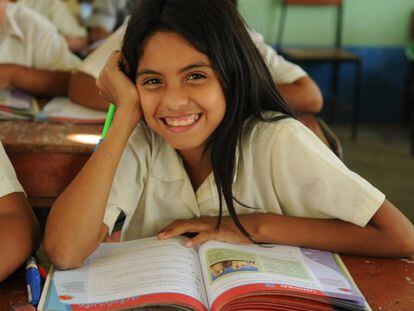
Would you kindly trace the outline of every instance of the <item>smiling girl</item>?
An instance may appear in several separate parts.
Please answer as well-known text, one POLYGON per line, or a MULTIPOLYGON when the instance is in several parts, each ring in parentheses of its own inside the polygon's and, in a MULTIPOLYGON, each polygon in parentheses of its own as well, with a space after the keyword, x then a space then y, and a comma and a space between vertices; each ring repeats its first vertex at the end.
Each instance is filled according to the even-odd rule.
POLYGON ((263 60, 252 42, 234 5, 228 0, 139 0, 132 15, 125 35, 123 49, 110 57, 97 83, 104 98, 118 104, 112 126, 103 142, 74 180, 56 201, 50 213, 46 229, 45 249, 51 261, 59 268, 77 268, 112 231, 116 219, 122 211, 126 216, 121 238, 127 240, 156 235, 163 239, 190 232, 196 235, 187 242, 188 247, 212 239, 236 243, 276 243, 316 248, 344 253, 377 256, 404 256, 414 253, 414 230, 412 225, 385 197, 382 193, 349 169, 305 127, 292 116, 276 87, 263 60))

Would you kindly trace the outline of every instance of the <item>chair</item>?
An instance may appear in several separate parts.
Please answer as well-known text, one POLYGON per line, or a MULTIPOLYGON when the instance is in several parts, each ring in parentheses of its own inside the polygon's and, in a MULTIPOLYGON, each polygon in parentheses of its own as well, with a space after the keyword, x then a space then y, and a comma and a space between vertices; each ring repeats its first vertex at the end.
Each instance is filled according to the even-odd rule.
POLYGON ((281 13, 279 23, 277 42, 279 53, 294 63, 302 64, 307 63, 328 63, 332 64, 332 76, 330 86, 330 97, 325 101, 328 108, 328 121, 333 122, 337 108, 338 95, 339 91, 339 83, 340 73, 339 75, 340 64, 346 63, 355 65, 353 101, 351 108, 352 128, 351 137, 356 140, 358 129, 360 101, 359 103, 361 80, 361 58, 357 55, 341 48, 342 34, 343 4, 343 0, 282 0, 281 13), (284 35, 288 9, 291 6, 327 6, 336 7, 336 23, 334 47, 330 48, 283 48, 283 35, 284 35))

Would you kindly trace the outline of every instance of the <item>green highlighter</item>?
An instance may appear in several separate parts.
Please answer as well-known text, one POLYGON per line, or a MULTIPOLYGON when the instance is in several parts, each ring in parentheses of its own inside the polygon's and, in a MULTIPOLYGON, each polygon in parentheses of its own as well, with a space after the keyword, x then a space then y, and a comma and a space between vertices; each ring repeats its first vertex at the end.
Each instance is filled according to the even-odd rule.
POLYGON ((98 148, 102 140, 103 140, 107 133, 112 123, 114 115, 116 110, 116 106, 112 103, 110 103, 108 111, 106 117, 101 137, 98 143, 95 147, 95 151, 98 148))

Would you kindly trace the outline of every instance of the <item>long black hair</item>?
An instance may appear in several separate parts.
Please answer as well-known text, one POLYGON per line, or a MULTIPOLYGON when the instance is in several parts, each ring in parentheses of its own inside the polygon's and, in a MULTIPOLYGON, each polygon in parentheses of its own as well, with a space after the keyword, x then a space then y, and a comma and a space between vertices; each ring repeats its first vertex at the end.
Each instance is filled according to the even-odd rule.
POLYGON ((137 0, 136 6, 132 13, 126 30, 122 51, 129 66, 129 78, 134 82, 145 42, 150 36, 159 31, 174 32, 179 34, 210 59, 213 68, 219 76, 226 100, 226 111, 223 120, 209 138, 205 151, 210 151, 213 172, 219 197, 219 213, 217 228, 219 228, 222 214, 222 198, 224 197, 229 213, 239 230, 252 241, 255 242, 247 231, 242 226, 237 216, 234 205, 234 201, 239 202, 232 196, 232 184, 235 165, 235 157, 237 145, 241 138, 244 121, 251 116, 263 121, 274 121, 293 114, 280 94, 263 59, 252 41, 244 23, 235 6, 230 0, 137 0), (282 112, 283 116, 271 119, 264 119, 263 112, 268 110, 282 112))

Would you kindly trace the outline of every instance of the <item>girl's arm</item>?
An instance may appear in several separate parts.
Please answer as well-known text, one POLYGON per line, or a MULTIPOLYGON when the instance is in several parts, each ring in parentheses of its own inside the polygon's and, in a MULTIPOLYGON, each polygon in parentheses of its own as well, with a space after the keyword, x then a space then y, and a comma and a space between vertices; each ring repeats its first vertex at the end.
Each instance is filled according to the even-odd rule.
POLYGON ((101 75, 97 84, 103 96, 108 100, 118 104, 112 125, 105 138, 76 177, 55 202, 50 212, 46 226, 44 246, 47 254, 52 263, 59 268, 66 269, 80 266, 85 258, 92 253, 106 236, 109 228, 103 224, 103 219, 114 176, 123 151, 132 132, 141 118, 141 114, 138 90, 118 68, 123 55, 119 52, 115 52, 110 58, 101 75))
POLYGON ((40 231, 38 222, 34 213, 25 196, 22 192, 14 192, 0 198, 0 283, 11 273, 17 269, 25 260, 31 254, 36 251, 40 242, 40 231))
MULTIPOLYGON (((253 214, 239 215, 240 220, 243 225, 252 236, 255 241, 267 243, 281 244, 319 249, 348 254, 368 256, 393 257, 410 256, 414 254, 414 228, 411 222, 386 199, 381 206, 365 227, 360 227, 353 224, 339 220, 315 219, 285 216, 274 214, 253 214)), ((249 243, 248 239, 243 236, 234 225, 230 217, 224 217, 219 231, 215 231, 216 217, 204 217, 194 220, 181 220, 175 222, 163 230, 158 237, 163 239, 179 235, 186 232, 195 232, 200 233, 188 242, 188 246, 195 244, 199 244, 211 239, 237 243, 249 243)))

